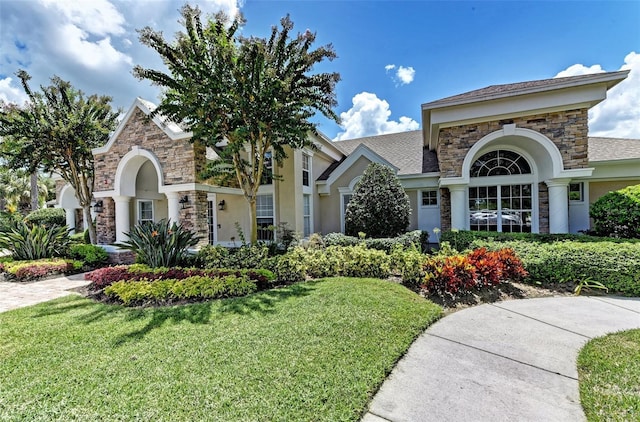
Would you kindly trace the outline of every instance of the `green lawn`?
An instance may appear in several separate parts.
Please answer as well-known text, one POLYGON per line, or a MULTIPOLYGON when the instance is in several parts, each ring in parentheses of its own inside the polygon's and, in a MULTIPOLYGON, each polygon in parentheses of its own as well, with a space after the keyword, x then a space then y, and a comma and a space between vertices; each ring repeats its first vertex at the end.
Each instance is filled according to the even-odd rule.
POLYGON ((358 420, 372 395, 416 336, 441 315, 441 309, 399 285, 382 280, 333 278, 316 282, 301 283, 240 298, 167 308, 132 309, 95 303, 81 297, 70 297, 31 307, 0 314, 0 420, 119 420, 322 421, 358 420))
POLYGON ((578 358, 581 402, 589 421, 640 421, 640 329, 611 334, 591 341, 581 351, 578 358))

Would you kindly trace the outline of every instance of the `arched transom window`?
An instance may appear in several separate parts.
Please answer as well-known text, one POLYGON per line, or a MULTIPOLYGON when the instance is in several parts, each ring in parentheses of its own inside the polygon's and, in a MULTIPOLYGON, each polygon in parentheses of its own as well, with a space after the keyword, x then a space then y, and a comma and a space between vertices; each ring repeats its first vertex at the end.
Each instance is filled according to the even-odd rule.
POLYGON ((470 172, 470 177, 477 177, 524 174, 531 174, 531 167, 524 157, 512 151, 504 150, 497 150, 486 153, 476 160, 471 167, 470 172))

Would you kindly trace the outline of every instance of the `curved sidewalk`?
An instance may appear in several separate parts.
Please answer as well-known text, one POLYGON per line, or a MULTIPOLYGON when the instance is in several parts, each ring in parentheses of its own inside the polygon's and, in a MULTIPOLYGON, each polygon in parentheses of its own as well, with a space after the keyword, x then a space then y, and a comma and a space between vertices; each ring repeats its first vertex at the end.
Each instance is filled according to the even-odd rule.
POLYGON ((58 277, 35 282, 26 283, 6 282, 0 282, 0 312, 4 312, 13 309, 29 306, 57 298, 72 294, 71 289, 87 285, 91 282, 84 280, 84 273, 63 277, 58 277))
POLYGON ((372 401, 362 422, 439 421, 583 421, 585 417, 580 403, 576 362, 579 350, 591 339, 612 332, 640 327, 640 298, 588 297, 583 296, 516 300, 483 305, 459 311, 444 318, 429 328, 413 343, 408 352, 399 362, 372 401))

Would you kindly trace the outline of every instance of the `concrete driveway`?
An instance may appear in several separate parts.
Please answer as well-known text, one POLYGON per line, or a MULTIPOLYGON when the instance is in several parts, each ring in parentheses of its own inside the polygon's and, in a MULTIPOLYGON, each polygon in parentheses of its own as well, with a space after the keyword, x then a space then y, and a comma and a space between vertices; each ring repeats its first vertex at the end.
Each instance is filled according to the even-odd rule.
POLYGON ((77 274, 67 277, 60 277, 48 279, 42 281, 27 283, 5 282, 0 282, 0 312, 32 305, 67 295, 72 294, 71 289, 87 285, 91 282, 84 280, 84 274, 77 274))
POLYGON ((427 329, 414 343, 392 372, 372 401, 363 422, 440 421, 580 421, 586 420, 580 404, 576 361, 579 350, 591 339, 608 333, 640 327, 640 299, 613 297, 559 297, 508 301, 474 307, 451 314, 427 329))

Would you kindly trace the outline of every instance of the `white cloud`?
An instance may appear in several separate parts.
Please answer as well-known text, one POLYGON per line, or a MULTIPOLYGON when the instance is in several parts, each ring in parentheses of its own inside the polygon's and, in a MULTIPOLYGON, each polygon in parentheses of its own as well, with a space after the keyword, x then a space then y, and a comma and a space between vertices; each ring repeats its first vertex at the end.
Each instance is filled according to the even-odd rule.
POLYGON ((398 121, 389 120, 391 113, 388 102, 377 97, 375 93, 361 92, 353 97, 352 101, 353 107, 347 111, 340 114, 341 122, 341 126, 344 131, 339 133, 334 140, 341 140, 413 130, 418 129, 419 125, 415 120, 405 116, 400 117, 398 121))
POLYGON ((125 34, 125 18, 110 1, 106 0, 76 1, 78 0, 40 0, 45 7, 58 10, 67 21, 87 32, 100 36, 105 36, 110 34, 117 35, 125 34))
POLYGON ((415 71, 413 67, 407 67, 399 66, 399 67, 396 73, 396 77, 400 80, 401 84, 403 85, 411 83, 414 79, 415 75, 415 71))
MULTIPOLYGON (((589 134, 592 136, 634 138, 640 139, 640 54, 631 51, 624 59, 624 63, 619 70, 630 70, 628 77, 623 81, 608 91, 606 100, 592 108, 589 112, 589 134)), ((588 67, 581 65, 574 65, 559 73, 556 77, 577 75, 604 72, 599 64, 588 67)))
POLYGON ((69 23, 59 27, 56 35, 60 38, 59 50, 72 60, 88 68, 96 70, 101 69, 116 68, 120 63, 133 64, 132 58, 113 47, 110 37, 106 37, 98 41, 94 42, 88 41, 89 34, 73 24, 69 23))
POLYGON ((410 67, 398 66, 397 68, 395 64, 389 64, 385 66, 386 73, 390 73, 392 70, 397 69, 391 76, 392 80, 398 85, 405 85, 413 82, 415 75, 415 71, 413 67, 409 66, 410 67))
POLYGON ((12 77, 8 77, 0 80, 0 100, 6 103, 14 103, 20 105, 24 104, 24 103, 28 98, 21 86, 18 87, 12 86, 12 77))

